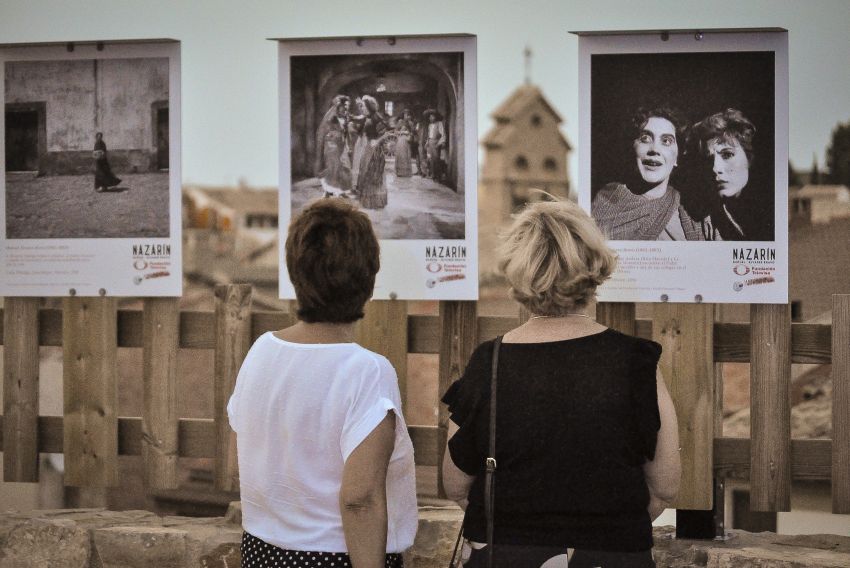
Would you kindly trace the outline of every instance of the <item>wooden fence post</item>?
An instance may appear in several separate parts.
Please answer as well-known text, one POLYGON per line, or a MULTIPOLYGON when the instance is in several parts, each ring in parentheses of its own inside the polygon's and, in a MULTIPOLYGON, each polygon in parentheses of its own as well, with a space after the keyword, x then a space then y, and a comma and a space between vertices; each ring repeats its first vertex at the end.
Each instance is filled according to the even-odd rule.
POLYGON ((4 481, 9 482, 38 482, 38 446, 39 370, 38 313, 39 298, 5 298, 4 311, 4 378, 3 401, 3 439, 4 481))
POLYGON ((374 300, 366 304, 364 317, 356 327, 356 341, 365 348, 385 356, 396 370, 402 403, 406 405, 407 383, 407 355, 408 343, 407 302, 398 300, 374 300))
POLYGON ((118 485, 117 375, 117 300, 112 298, 69 297, 63 299, 63 359, 65 486, 104 488, 118 485))
MULTIPOLYGON (((440 319, 439 376, 438 394, 441 399, 449 386, 460 377, 473 351, 478 344, 477 329, 477 301, 439 301, 440 319)), ((445 499, 445 491, 443 486, 442 469, 449 419, 448 409, 445 405, 438 402, 437 463, 438 496, 445 499)))
POLYGON ((246 354, 250 347, 251 333, 251 311, 252 288, 250 284, 237 284, 233 285, 220 285, 215 287, 215 348, 214 371, 214 418, 216 430, 215 471, 215 488, 224 491, 238 491, 239 485, 236 440, 236 435, 230 428, 226 407, 234 388, 237 375, 246 354))
POLYGON ((766 511, 773 512, 790 510, 791 465, 790 413, 789 393, 791 370, 791 327, 790 306, 786 304, 752 304, 751 309, 751 440, 750 507, 752 511, 766 511))
POLYGON ((143 360, 144 402, 142 422, 142 450, 145 484, 149 489, 173 489, 178 487, 177 472, 178 446, 177 363, 179 339, 179 300, 175 298, 148 298, 144 300, 143 321, 143 360))
POLYGON ((663 351, 659 364, 676 408, 679 428, 679 439, 681 448, 682 476, 679 495, 675 503, 676 509, 697 510, 712 510, 713 500, 714 386, 714 365, 713 342, 714 304, 676 304, 662 303, 653 305, 653 339, 662 345, 663 351))
POLYGON ((832 326, 832 372, 833 394, 832 419, 833 428, 832 441, 832 509, 834 514, 850 514, 850 294, 833 295, 832 326))
POLYGON ((606 302, 606 303, 596 303, 596 318, 597 322, 610 328, 629 335, 636 335, 636 304, 632 302, 606 302))

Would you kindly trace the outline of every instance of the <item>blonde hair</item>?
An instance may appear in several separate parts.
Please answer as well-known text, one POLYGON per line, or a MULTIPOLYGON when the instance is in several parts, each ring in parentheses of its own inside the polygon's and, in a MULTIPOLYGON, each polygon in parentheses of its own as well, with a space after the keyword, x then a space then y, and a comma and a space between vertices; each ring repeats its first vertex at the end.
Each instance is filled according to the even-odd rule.
POLYGON ((595 295, 596 288, 610 276, 616 265, 616 255, 607 245, 605 238, 590 216, 574 203, 564 200, 540 201, 528 205, 516 216, 512 225, 505 234, 498 250, 500 270, 510 285, 513 298, 533 313, 541 315, 561 315, 585 306, 595 295))

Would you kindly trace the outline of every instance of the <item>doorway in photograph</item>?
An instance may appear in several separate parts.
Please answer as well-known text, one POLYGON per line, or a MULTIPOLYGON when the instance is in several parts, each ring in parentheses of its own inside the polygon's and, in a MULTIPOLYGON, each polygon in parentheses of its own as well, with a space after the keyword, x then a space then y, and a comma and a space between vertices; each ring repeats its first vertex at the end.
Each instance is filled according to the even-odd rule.
POLYGON ((6 172, 39 172, 40 159, 43 152, 45 135, 44 103, 32 103, 30 104, 7 104, 5 110, 5 166, 6 172))
POLYGON ((154 124, 156 155, 156 168, 161 171, 168 171, 169 167, 169 110, 167 101, 158 101, 153 104, 154 124))

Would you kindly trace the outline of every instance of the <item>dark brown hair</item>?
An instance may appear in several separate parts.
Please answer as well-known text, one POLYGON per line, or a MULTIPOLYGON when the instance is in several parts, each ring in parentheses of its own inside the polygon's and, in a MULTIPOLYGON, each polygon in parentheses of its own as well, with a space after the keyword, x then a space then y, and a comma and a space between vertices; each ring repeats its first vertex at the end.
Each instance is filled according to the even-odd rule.
POLYGON ((745 152, 750 166, 754 158, 753 146, 752 142, 756 131, 755 126, 744 116, 742 112, 736 109, 729 108, 722 112, 716 113, 705 118, 692 127, 700 153, 706 153, 710 141, 714 139, 720 139, 730 142, 737 141, 745 152))
POLYGON ((677 144, 684 149, 688 133, 688 122, 682 112, 675 108, 670 106, 663 105, 654 108, 640 107, 632 117, 630 128, 630 140, 636 140, 650 118, 654 117, 666 119, 674 126, 676 134, 677 144))
POLYGON ((368 217, 348 202, 334 198, 317 201, 301 212, 290 224, 285 247, 287 269, 296 294, 299 320, 307 322, 351 323, 363 317, 363 306, 372 295, 376 274, 380 267, 378 242, 368 217))

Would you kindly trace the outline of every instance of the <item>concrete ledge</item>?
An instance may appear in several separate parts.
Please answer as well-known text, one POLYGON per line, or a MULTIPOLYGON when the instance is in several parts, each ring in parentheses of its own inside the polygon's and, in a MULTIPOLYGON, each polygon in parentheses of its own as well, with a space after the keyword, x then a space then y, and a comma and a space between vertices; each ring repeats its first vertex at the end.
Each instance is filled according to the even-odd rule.
MULTIPOLYGON (((112 512, 100 509, 59 510, 0 514, 0 568, 232 568, 240 564, 241 508, 238 502, 231 505, 225 517, 212 518, 161 517, 145 511, 112 512)), ((659 527, 654 530, 655 542, 654 555, 659 568, 704 567, 708 568, 747 567, 782 568, 837 568, 850 566, 850 537, 829 535, 786 536, 769 533, 755 534, 732 530, 725 541, 675 540, 673 527, 659 527)), ((456 506, 420 506, 419 530, 413 547, 405 553, 405 565, 409 568, 444 568, 448 563, 462 519, 462 513, 456 506)))

